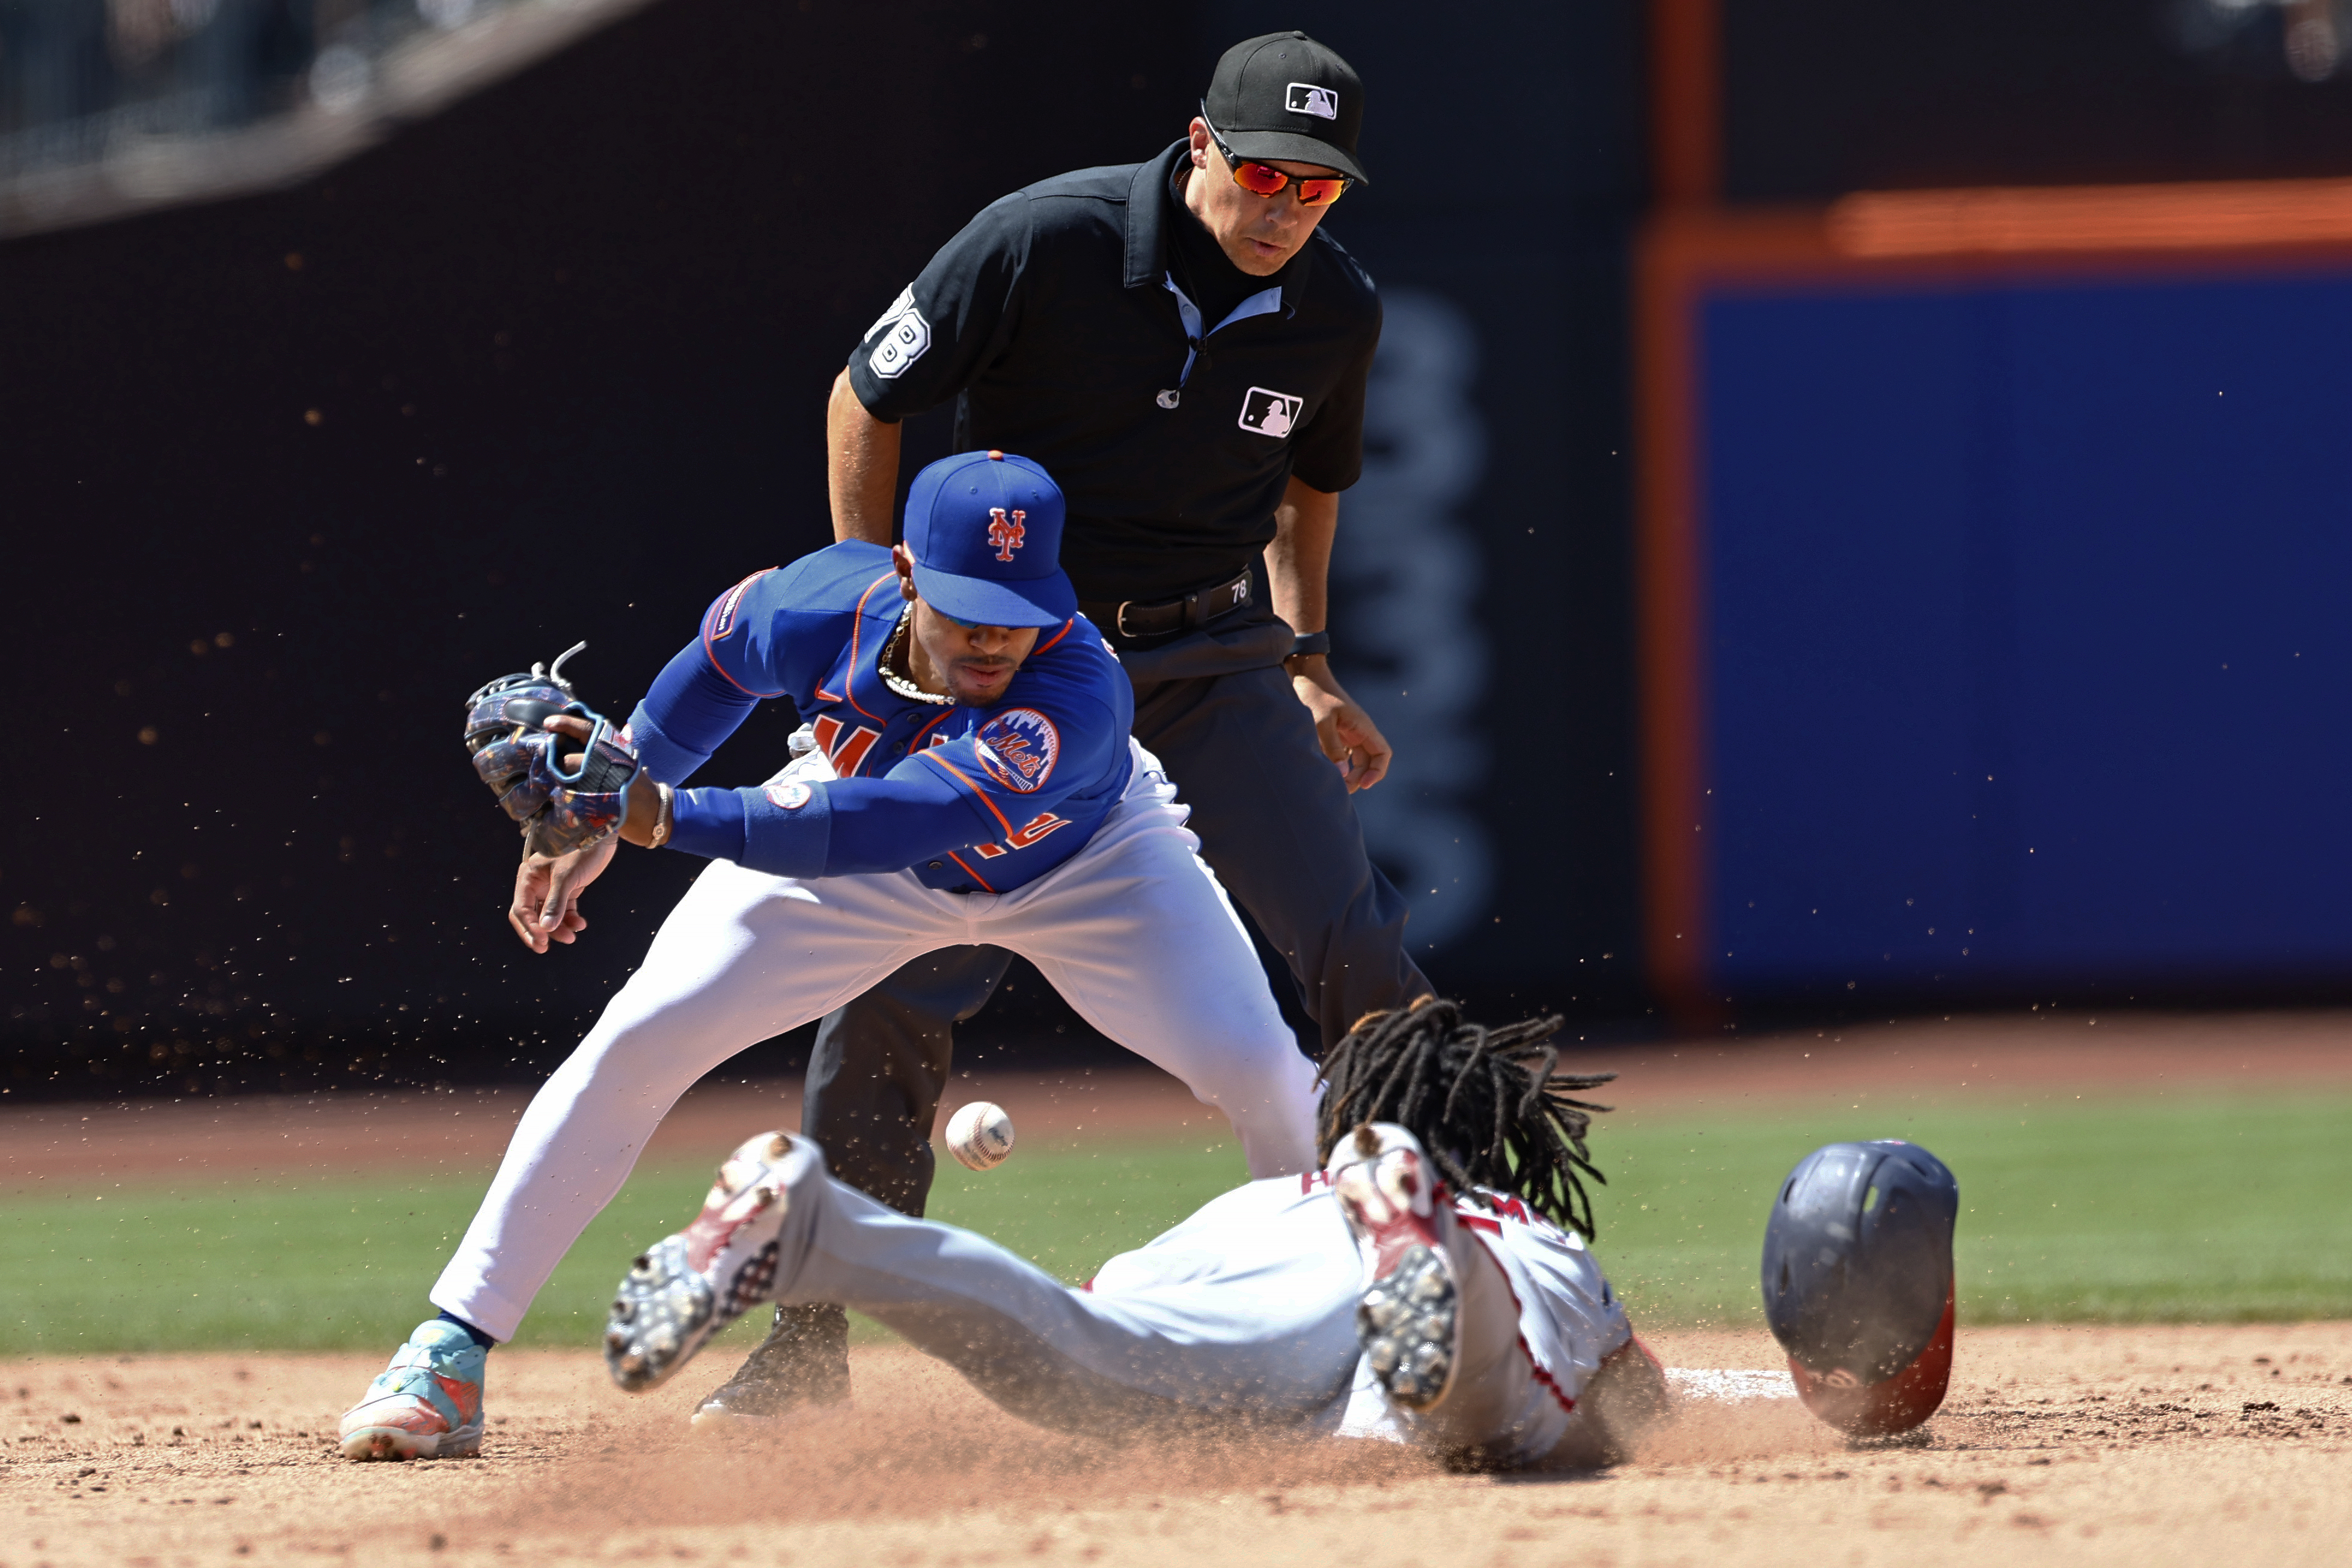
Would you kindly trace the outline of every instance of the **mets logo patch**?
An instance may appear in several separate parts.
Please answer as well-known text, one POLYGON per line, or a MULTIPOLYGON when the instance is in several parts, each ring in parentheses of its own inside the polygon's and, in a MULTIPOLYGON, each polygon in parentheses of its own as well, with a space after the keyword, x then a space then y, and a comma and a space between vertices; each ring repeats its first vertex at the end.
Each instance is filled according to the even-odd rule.
POLYGON ((795 810, 806 804, 813 795, 812 788, 804 782, 793 781, 765 786, 764 793, 774 805, 782 810, 795 810))
POLYGON ((990 779, 999 786, 1023 794, 1041 789, 1049 778, 1058 756, 1059 741, 1056 727, 1046 716, 1030 708, 1013 708, 995 715, 974 736, 978 759, 990 779))

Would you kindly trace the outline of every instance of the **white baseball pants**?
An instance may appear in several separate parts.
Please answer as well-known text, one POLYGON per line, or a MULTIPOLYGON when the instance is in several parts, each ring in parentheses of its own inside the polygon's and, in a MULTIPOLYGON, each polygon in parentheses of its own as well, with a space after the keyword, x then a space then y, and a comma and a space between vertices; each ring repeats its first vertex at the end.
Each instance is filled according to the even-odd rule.
POLYGON ((1135 773, 1125 794, 1082 851, 1046 876, 1013 893, 958 894, 924 887, 909 873, 797 880, 712 862, 661 925, 641 967, 526 1110, 487 1197, 429 1300, 501 1341, 511 1337, 535 1295, 592 1218, 616 1195, 656 1126, 687 1088, 740 1051, 828 1013, 917 956, 950 946, 991 943, 1028 957, 1089 1024, 1174 1076, 1229 1118, 1254 1176, 1306 1171, 1315 1166, 1314 1070, 1282 1021, 1247 936, 1185 824, 1187 812, 1155 759, 1134 742, 1135 773))
POLYGON ((803 1137, 784 1158, 787 1209, 779 1241, 775 1297, 785 1303, 841 1302, 876 1318, 957 1370, 1008 1413, 1045 1427, 1108 1437, 1239 1426, 1277 1434, 1381 1437, 1448 1453, 1475 1448, 1507 1464, 1539 1460, 1569 1431, 1574 1400, 1602 1355, 1625 1343, 1623 1322, 1591 1315, 1599 1281, 1528 1275, 1524 1310, 1507 1271, 1507 1239, 1457 1228, 1450 1242, 1462 1291, 1455 1385, 1435 1410, 1416 1415, 1392 1406, 1363 1363, 1352 1319, 1366 1282, 1363 1258, 1328 1186, 1290 1177, 1261 1181, 1224 1195, 1143 1249, 1109 1260, 1086 1289, 1073 1290, 984 1237, 890 1209, 826 1174, 822 1150, 803 1137), (1539 1369, 1523 1331, 1534 1322, 1550 1338, 1565 1318, 1581 1325, 1558 1367, 1539 1369))

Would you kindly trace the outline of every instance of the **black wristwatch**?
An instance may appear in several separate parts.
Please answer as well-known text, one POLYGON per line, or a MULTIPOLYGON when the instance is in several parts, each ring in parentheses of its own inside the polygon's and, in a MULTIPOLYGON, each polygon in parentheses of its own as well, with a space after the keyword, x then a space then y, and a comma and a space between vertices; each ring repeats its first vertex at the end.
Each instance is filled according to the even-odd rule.
POLYGON ((1312 655, 1328 655, 1331 650, 1331 638, 1328 630, 1310 633, 1296 635, 1289 653, 1286 655, 1286 660, 1312 655))

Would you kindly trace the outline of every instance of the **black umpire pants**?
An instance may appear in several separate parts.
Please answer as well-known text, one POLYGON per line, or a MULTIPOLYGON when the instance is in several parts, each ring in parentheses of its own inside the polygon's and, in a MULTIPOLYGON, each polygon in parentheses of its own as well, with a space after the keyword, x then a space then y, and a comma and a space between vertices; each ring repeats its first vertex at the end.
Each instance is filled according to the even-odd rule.
MULTIPOLYGON (((1288 964, 1326 1050, 1368 1011, 1401 1006, 1432 988, 1403 950, 1406 901, 1369 859, 1349 797, 1279 662, 1292 643, 1292 628, 1272 615, 1260 575, 1252 605, 1164 645, 1119 653, 1137 694, 1133 734, 1169 770, 1209 865, 1288 964)), ((807 1073, 803 1129, 824 1147, 835 1176, 903 1212, 921 1216, 935 1171, 930 1133, 952 1060, 952 1027, 984 1007, 1012 961, 1005 950, 981 945, 940 950, 911 962, 866 994, 823 1019, 807 1073)), ((1181 960, 1181 955, 1137 953, 1137 964, 1181 960)))

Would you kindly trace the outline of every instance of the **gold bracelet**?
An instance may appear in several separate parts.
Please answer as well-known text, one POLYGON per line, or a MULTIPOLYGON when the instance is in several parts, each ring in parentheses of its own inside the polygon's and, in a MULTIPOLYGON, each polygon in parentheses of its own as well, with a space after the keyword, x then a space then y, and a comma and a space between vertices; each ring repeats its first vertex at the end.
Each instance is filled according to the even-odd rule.
POLYGON ((665 845, 671 832, 674 822, 673 789, 667 784, 656 781, 659 805, 656 823, 650 835, 649 847, 657 849, 665 845))

